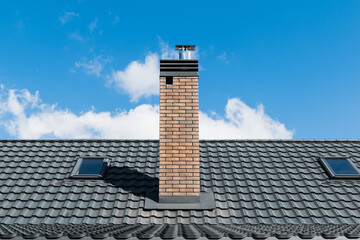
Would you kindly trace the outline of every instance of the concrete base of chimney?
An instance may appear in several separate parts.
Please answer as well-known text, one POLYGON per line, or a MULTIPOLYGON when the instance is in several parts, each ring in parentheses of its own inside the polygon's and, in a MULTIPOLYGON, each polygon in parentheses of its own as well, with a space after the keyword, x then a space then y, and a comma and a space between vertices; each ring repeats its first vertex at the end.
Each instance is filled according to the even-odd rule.
POLYGON ((159 203, 173 203, 177 204, 182 203, 200 203, 200 196, 159 196, 159 203))
POLYGON ((201 192, 199 197, 186 197, 182 196, 162 197, 158 198, 155 193, 151 193, 151 195, 147 196, 145 200, 145 204, 144 209, 147 210, 211 210, 215 208, 215 201, 213 192, 201 192), (158 199, 158 201, 154 200, 158 199))

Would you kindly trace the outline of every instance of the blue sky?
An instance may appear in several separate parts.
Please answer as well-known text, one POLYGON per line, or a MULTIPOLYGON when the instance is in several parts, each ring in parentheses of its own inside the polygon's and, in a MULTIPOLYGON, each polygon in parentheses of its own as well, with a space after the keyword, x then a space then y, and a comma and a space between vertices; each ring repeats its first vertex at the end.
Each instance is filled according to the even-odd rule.
POLYGON ((176 1, 1 1, 0 6, 0 82, 1 86, 0 111, 0 138, 153 138, 157 131, 158 97, 156 81, 156 64, 161 57, 174 57, 174 44, 195 44, 201 67, 199 89, 202 131, 205 138, 293 138, 297 139, 320 138, 360 138, 360 93, 360 1, 296 1, 176 1))

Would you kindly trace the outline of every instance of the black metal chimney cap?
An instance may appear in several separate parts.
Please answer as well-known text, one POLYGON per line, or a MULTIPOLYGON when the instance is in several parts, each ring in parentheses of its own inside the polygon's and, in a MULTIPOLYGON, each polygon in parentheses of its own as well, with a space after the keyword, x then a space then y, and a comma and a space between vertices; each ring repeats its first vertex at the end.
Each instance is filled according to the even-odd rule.
POLYGON ((184 50, 188 50, 195 51, 195 45, 176 45, 175 48, 175 50, 182 50, 184 47, 184 50))
POLYGON ((198 60, 190 59, 161 59, 160 62, 160 76, 198 76, 198 60))

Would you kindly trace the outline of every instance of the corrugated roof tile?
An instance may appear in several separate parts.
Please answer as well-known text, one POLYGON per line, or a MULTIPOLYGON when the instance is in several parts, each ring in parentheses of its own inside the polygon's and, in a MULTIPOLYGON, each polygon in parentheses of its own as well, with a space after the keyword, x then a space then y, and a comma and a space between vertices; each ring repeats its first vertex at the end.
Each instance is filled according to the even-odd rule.
POLYGON ((157 174, 158 142, 145 140, 74 140, 52 141, 2 140, 0 144, 0 155, 1 159, 0 170, 0 201, 1 223, 27 222, 58 223, 114 223, 119 224, 148 223, 188 223, 239 224, 250 223, 255 224, 266 223, 277 224, 329 223, 338 224, 342 223, 351 224, 359 223, 360 216, 358 196, 360 195, 360 184, 358 180, 338 181, 330 180, 317 160, 318 156, 347 154, 352 157, 356 165, 360 167, 360 140, 307 141, 255 140, 200 141, 202 190, 210 190, 215 193, 216 207, 215 211, 169 211, 163 210, 143 211, 145 192, 157 190, 157 174), (111 167, 104 181, 82 182, 67 179, 79 155, 96 155, 100 153, 111 157, 111 167), (127 169, 135 170, 130 173, 127 169))

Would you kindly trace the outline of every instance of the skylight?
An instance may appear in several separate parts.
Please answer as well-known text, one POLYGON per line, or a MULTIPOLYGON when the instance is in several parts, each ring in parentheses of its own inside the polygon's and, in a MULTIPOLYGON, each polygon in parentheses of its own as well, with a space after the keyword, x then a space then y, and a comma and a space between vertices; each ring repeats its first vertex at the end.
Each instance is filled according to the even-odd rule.
POLYGON ((323 165, 330 176, 336 178, 360 178, 360 172, 358 169, 350 159, 346 158, 322 158, 320 159, 323 165))
POLYGON ((105 171, 107 164, 107 160, 103 158, 96 157, 88 158, 90 157, 86 157, 84 158, 79 158, 71 174, 72 179, 73 178, 101 178, 103 175, 105 171))

